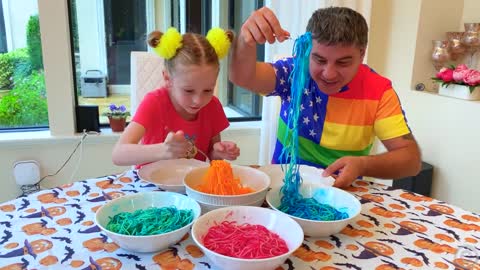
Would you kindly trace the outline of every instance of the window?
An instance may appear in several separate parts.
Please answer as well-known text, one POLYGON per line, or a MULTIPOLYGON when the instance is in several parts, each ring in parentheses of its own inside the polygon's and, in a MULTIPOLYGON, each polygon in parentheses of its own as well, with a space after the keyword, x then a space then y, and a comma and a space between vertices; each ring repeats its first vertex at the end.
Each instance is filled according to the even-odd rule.
POLYGON ((15 129, 45 128, 48 127, 48 114, 46 94, 45 88, 38 11, 38 7, 35 0, 25 3, 18 1, 0 1, 0 131, 15 129))
MULTIPOLYGON (((74 46, 77 101, 78 106, 98 106, 100 115, 110 103, 130 105, 130 51, 149 51, 146 41, 146 36, 155 29, 164 30, 171 26, 175 26, 181 32, 195 32, 204 34, 215 25, 227 29, 231 29, 238 33, 242 23, 253 10, 263 5, 263 1, 250 1, 196 0, 111 0, 95 1, 94 5, 77 0, 69 0, 70 15, 74 46)), ((219 76, 217 96, 224 106, 225 112, 231 121, 260 119, 261 113, 261 97, 246 90, 231 84, 228 80, 227 63, 223 59, 219 76)), ((259 50, 259 59, 263 61, 263 46, 259 50)), ((106 124, 108 120, 101 115, 100 124, 106 124)))

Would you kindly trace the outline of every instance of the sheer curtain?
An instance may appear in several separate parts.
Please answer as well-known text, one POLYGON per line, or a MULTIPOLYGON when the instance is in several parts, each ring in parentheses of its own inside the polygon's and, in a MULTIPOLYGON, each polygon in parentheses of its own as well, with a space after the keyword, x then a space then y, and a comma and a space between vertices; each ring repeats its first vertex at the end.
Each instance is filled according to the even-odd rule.
MULTIPOLYGON (((282 25, 282 27, 290 32, 292 40, 288 40, 280 44, 267 45, 265 51, 265 62, 272 62, 285 56, 290 56, 293 48, 293 40, 304 33, 309 19, 312 14, 316 9, 331 6, 345 6, 356 10, 364 16, 369 24, 371 10, 372 0, 302 0, 302 7, 298 6, 286 5, 284 1, 276 0, 267 0, 265 3, 277 16, 282 25)), ((270 164, 273 153, 276 140, 276 136, 278 119, 278 115, 280 107, 280 101, 278 97, 265 97, 263 100, 262 123, 260 142, 259 161, 260 165, 270 164)))

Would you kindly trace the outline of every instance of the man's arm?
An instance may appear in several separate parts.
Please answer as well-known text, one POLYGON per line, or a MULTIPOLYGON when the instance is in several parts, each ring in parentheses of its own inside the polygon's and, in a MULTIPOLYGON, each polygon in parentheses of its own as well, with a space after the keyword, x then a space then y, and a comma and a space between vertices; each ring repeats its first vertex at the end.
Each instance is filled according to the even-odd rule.
POLYGON ((289 33, 281 28, 280 24, 274 13, 269 9, 265 7, 252 13, 242 26, 239 36, 235 40, 232 49, 229 70, 229 77, 232 82, 253 92, 265 95, 270 93, 274 90, 275 84, 275 73, 273 67, 269 64, 256 61, 257 55, 256 48, 257 44, 263 44, 267 42, 272 43, 276 40, 282 42, 288 38, 289 33))
POLYGON ((421 168, 421 155, 420 150, 412 134, 411 133, 398 137, 382 141, 382 142, 388 151, 385 153, 365 157, 365 170, 363 175, 378 178, 390 179, 416 175, 418 174, 421 168))
POLYGON ((348 187, 358 176, 367 176, 377 178, 390 179, 401 178, 403 177, 417 175, 421 168, 421 157, 420 150, 412 134, 410 133, 405 135, 398 137, 382 141, 388 151, 382 154, 358 157, 350 156, 343 157, 337 160, 325 169, 323 176, 327 176, 332 175, 335 171, 340 171, 334 185, 337 187, 348 187))

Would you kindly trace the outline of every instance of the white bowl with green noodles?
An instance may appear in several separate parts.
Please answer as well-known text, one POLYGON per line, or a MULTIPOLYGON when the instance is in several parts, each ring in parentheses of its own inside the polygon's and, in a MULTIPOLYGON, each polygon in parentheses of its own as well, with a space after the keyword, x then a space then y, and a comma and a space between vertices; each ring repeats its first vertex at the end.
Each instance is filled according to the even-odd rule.
POLYGON ((96 213, 95 219, 96 223, 103 232, 123 249, 133 252, 156 252, 164 249, 180 241, 184 235, 188 233, 193 223, 197 220, 201 213, 200 205, 194 200, 182 194, 171 192, 146 192, 121 197, 111 201, 100 208, 96 213))
MULTIPOLYGON (((325 237, 339 232, 355 219, 361 213, 361 204, 355 196, 344 190, 333 187, 328 187, 310 182, 300 185, 300 194, 305 198, 311 198, 321 204, 328 205, 322 209, 328 210, 316 216, 318 220, 302 218, 290 213, 285 213, 300 224, 306 236, 317 237, 325 237), (337 220, 332 220, 332 216, 328 217, 327 213, 337 217, 337 220), (320 220, 322 217, 330 220, 320 220), (329 207, 333 207, 335 210, 329 207)), ((266 194, 266 201, 270 207, 278 211, 284 212, 279 209, 283 195, 281 191, 281 186, 275 186, 266 194)))

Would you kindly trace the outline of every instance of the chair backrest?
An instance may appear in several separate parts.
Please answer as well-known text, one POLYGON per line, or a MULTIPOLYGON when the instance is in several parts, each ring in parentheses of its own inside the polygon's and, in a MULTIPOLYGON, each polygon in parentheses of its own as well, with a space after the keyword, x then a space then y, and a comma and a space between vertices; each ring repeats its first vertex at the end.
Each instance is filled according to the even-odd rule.
POLYGON ((135 112, 137 107, 145 95, 146 93, 159 88, 165 84, 162 73, 164 69, 164 60, 159 56, 151 52, 137 51, 131 51, 131 90, 130 89, 131 96, 131 109, 132 116, 135 112))

